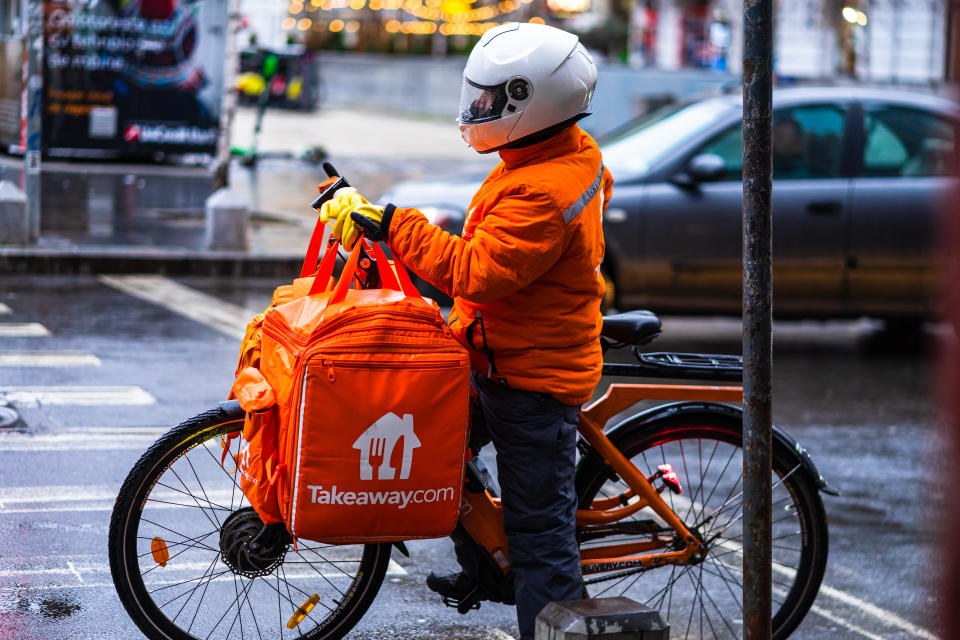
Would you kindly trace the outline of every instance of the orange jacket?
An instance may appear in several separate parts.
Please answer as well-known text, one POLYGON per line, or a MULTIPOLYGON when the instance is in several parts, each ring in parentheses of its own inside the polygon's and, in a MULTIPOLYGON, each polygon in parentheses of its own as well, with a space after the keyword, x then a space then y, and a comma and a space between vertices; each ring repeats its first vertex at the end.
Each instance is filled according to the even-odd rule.
POLYGON ((410 268, 427 281, 455 298, 449 325, 459 340, 474 352, 475 368, 516 388, 546 392, 573 406, 589 400, 601 375, 602 356, 598 337, 602 321, 599 309, 604 287, 598 271, 605 252, 601 217, 611 194, 612 178, 603 166, 600 151, 591 137, 575 125, 540 143, 525 148, 499 151, 502 161, 495 167, 471 201, 462 237, 451 235, 430 224, 416 209, 395 209, 389 228, 389 245, 410 268), (485 355, 492 355, 491 366, 477 364, 485 355))

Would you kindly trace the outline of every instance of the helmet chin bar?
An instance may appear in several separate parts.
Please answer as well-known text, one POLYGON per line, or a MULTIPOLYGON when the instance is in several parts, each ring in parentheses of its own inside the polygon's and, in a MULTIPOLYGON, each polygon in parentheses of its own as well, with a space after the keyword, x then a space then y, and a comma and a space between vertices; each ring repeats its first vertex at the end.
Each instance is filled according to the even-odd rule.
POLYGON ((546 140, 591 114, 591 112, 587 111, 555 125, 550 126, 543 130, 529 134, 520 138, 495 147, 491 147, 480 150, 471 143, 467 136, 466 129, 471 128, 467 125, 460 125, 461 136, 468 145, 480 154, 486 154, 505 149, 521 148, 533 145, 546 140))
POLYGON ((510 133, 518 123, 524 111, 520 111, 514 114, 493 121, 474 124, 460 124, 461 135, 470 147, 481 154, 490 153, 503 146, 500 141, 509 139, 510 133))

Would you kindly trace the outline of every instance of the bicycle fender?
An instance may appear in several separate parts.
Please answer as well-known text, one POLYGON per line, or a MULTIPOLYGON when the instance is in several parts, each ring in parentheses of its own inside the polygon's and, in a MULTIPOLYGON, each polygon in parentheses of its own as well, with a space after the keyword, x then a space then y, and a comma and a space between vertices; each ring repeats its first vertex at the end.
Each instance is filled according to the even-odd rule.
MULTIPOLYGON (((605 433, 618 449, 621 441, 630 433, 637 429, 648 429, 658 422, 680 415, 690 419, 699 416, 706 422, 721 422, 742 430, 743 411, 738 407, 721 403, 707 402, 684 401, 657 406, 643 411, 620 422, 605 433)), ((774 425, 772 431, 774 446, 792 456, 821 492, 836 496, 840 495, 840 491, 828 484, 820 473, 807 450, 788 434, 774 425)), ((589 465, 596 464, 603 464, 603 460, 582 437, 577 444, 582 455, 577 467, 577 474, 589 465)))
POLYGON ((239 400, 231 400, 223 401, 218 404, 218 408, 224 413, 224 417, 228 419, 242 419, 245 417, 245 413, 240 406, 239 400))

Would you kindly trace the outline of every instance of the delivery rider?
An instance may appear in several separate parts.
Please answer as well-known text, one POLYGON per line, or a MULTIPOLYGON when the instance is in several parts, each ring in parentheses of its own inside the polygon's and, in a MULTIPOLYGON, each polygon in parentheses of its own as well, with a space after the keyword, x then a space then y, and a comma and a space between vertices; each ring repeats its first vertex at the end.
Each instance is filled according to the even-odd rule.
MULTIPOLYGON (((433 226, 417 209, 372 205, 351 189, 343 189, 321 209, 321 218, 334 224, 334 234, 350 247, 362 231, 372 240, 384 240, 408 267, 454 299, 449 326, 474 355, 472 383, 483 420, 495 447, 521 638, 532 640, 536 615, 550 601, 578 599, 584 595, 575 530, 574 465, 579 406, 590 398, 602 371, 600 304, 605 287, 599 273, 605 247, 600 220, 610 196, 612 180, 594 140, 575 123, 588 114, 597 76, 596 65, 575 35, 544 25, 511 23, 489 30, 472 50, 463 75, 459 121, 462 138, 479 153, 498 152, 501 159, 471 201, 461 238, 433 226)), ((430 575, 427 586, 454 600, 461 600, 477 586, 477 568, 462 538, 454 541, 464 572, 448 576, 430 575)))

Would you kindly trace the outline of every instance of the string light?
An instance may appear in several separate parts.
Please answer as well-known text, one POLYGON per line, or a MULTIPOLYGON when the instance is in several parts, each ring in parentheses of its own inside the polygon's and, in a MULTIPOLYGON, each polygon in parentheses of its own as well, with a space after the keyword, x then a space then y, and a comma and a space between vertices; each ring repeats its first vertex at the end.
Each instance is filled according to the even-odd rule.
MULTIPOLYGON (((282 22, 285 30, 297 28, 303 31, 328 29, 334 33, 346 30, 349 34, 357 32, 360 27, 360 21, 336 19, 328 22, 293 17, 303 11, 305 2, 309 2, 310 9, 326 11, 349 8, 354 11, 359 11, 367 7, 372 11, 401 11, 417 19, 404 21, 392 19, 383 22, 383 29, 389 33, 399 33, 423 35, 438 33, 445 36, 460 35, 481 35, 490 29, 503 23, 497 17, 512 13, 530 4, 534 0, 500 0, 493 4, 481 6, 472 6, 478 0, 291 0, 289 6, 290 16, 282 22)), ((589 5, 590 0, 547 0, 550 5, 561 5, 566 12, 572 12, 589 5)), ((544 19, 532 16, 530 23, 544 24, 544 19)))

